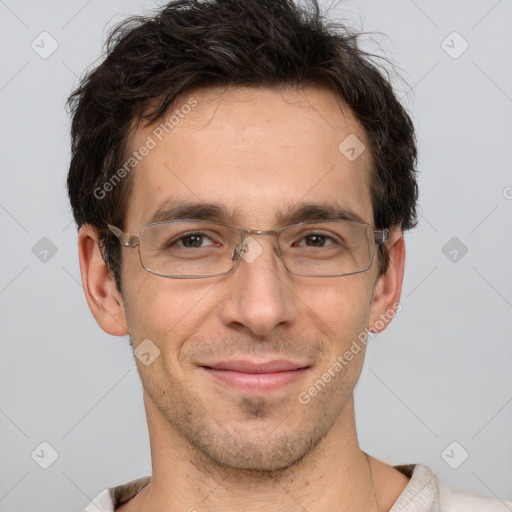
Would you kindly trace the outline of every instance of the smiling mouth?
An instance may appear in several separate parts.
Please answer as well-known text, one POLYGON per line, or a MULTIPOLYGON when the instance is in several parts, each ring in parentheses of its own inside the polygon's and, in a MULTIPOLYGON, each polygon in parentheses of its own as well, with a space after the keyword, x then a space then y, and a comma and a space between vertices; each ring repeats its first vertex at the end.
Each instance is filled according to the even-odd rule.
POLYGON ((281 389, 301 379, 310 367, 286 360, 276 360, 263 363, 245 360, 235 360, 216 363, 209 366, 201 366, 206 372, 218 381, 229 387, 240 391, 252 393, 266 393, 281 389))

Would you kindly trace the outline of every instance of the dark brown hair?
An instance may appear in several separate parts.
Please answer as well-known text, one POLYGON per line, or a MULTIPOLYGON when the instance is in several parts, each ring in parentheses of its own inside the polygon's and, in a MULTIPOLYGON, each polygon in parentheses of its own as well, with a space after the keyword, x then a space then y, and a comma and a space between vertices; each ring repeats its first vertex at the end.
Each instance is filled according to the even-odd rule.
MULTIPOLYGON (((78 228, 87 223, 95 227, 104 246, 104 258, 115 279, 117 288, 121 293, 121 247, 119 241, 105 229, 107 222, 123 229, 131 180, 128 176, 111 188, 104 198, 100 192, 125 163, 128 153, 127 140, 134 127, 144 120, 151 123, 161 120, 178 96, 194 88, 221 85, 300 88, 309 85, 327 85, 350 107, 367 135, 373 162, 370 186, 375 226, 379 228, 396 227, 406 230, 416 225, 417 184, 415 173, 417 150, 412 121, 394 94, 391 84, 373 61, 373 55, 362 51, 357 41, 359 34, 340 24, 328 20, 321 14, 316 0, 299 5, 290 0, 177 0, 169 3, 154 16, 129 18, 116 27, 108 36, 104 61, 86 74, 68 100, 72 118, 72 155, 67 182, 68 194, 78 228)), ((385 272, 389 263, 385 246, 379 250, 379 274, 385 272)))

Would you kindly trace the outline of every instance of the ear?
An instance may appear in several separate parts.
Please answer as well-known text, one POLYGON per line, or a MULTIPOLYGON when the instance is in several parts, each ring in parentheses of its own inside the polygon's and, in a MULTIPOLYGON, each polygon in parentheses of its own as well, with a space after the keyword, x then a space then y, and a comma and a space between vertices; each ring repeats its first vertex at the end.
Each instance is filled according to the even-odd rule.
POLYGON ((389 256, 389 267, 385 274, 379 277, 374 289, 373 301, 370 307, 369 324, 368 328, 370 332, 382 332, 394 317, 397 311, 401 311, 400 299, 403 279, 405 259, 405 244, 402 231, 393 228, 390 233, 390 238, 386 244, 389 256))
POLYGON ((78 240, 79 259, 82 283, 88 305, 99 326, 106 332, 112 335, 121 336, 129 333, 122 299, 116 288, 114 279, 104 262, 99 249, 96 229, 90 225, 84 225, 79 229, 78 240))

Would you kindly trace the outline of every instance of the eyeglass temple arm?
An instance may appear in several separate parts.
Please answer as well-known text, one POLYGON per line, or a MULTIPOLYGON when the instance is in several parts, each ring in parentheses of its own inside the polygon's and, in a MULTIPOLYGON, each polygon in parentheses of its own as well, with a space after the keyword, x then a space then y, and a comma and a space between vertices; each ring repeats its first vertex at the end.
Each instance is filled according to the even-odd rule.
POLYGON ((385 229, 381 230, 376 230, 374 231, 375 241, 377 243, 383 243, 389 240, 389 229, 385 229))
POLYGON ((118 228, 112 225, 108 224, 107 225, 110 231, 122 242, 125 247, 134 247, 138 245, 139 241, 139 237, 136 235, 130 235, 125 233, 118 228))

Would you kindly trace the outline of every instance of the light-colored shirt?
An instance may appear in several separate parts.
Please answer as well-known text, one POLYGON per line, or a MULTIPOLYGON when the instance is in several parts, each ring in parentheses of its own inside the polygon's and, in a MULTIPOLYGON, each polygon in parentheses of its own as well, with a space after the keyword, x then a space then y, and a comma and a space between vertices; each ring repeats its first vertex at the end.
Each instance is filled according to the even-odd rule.
MULTIPOLYGON (((512 512, 512 502, 496 498, 484 497, 467 491, 461 490, 439 479, 427 466, 420 464, 400 465, 393 467, 411 479, 392 507, 389 512, 512 512)), ((83 512, 112 512, 132 498, 152 480, 149 476, 134 480, 123 485, 106 489, 100 493, 83 512)))

